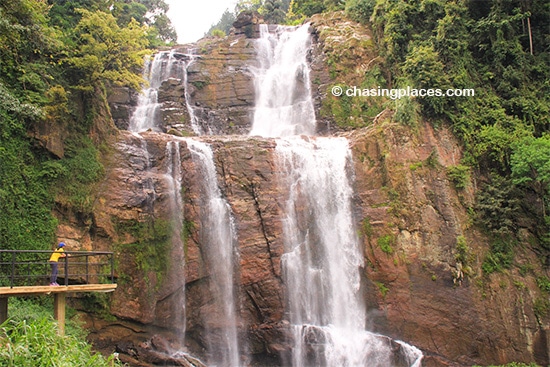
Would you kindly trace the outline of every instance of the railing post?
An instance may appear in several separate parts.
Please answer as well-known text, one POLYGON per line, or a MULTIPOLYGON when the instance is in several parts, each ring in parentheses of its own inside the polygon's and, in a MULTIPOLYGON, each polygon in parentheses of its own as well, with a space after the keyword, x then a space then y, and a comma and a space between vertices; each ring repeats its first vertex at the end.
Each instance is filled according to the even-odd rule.
POLYGON ((67 286, 68 286, 68 264, 69 254, 66 254, 65 259, 64 270, 65 268, 65 274, 64 285, 67 286))
POLYGON ((16 254, 16 252, 13 252, 12 255, 12 264, 10 284, 10 288, 13 288, 14 284, 15 272, 16 254))
POLYGON ((110 256, 111 274, 111 283, 114 283, 114 253, 112 253, 108 256, 110 256))
POLYGON ((89 255, 87 254, 85 255, 86 263, 85 261, 86 277, 86 283, 89 284, 89 255))

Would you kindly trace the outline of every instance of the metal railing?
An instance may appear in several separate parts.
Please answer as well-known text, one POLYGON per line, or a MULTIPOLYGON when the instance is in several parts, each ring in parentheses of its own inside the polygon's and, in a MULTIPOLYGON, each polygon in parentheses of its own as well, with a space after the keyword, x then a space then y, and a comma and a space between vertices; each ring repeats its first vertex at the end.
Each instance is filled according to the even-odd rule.
MULTIPOLYGON (((34 286, 48 284, 43 281, 50 278, 51 272, 49 258, 53 251, 31 250, 0 250, 0 286, 8 286, 12 288, 15 286, 34 286)), ((69 285, 69 281, 73 284, 95 284, 114 283, 114 258, 112 252, 64 251, 67 256, 59 259, 58 271, 58 278, 63 280, 63 285, 69 285)))

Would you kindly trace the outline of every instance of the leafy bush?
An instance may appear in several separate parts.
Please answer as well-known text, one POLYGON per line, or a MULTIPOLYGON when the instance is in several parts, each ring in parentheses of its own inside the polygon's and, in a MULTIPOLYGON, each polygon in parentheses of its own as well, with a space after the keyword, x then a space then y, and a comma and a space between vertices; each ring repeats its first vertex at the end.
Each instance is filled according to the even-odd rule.
POLYGON ((211 36, 212 36, 216 38, 223 38, 227 35, 226 34, 223 30, 219 29, 214 29, 210 31, 211 36))
POLYGON ((508 269, 513 265, 514 254, 513 250, 515 245, 515 241, 508 239, 498 239, 491 244, 491 248, 485 259, 482 264, 482 268, 485 274, 489 274, 495 272, 499 272, 504 269, 508 269))
POLYGON ((458 164, 460 165, 451 166, 447 167, 447 173, 449 178, 453 183, 457 189, 465 189, 467 185, 470 180, 470 167, 458 164))
POLYGON ((481 224, 485 226, 488 230, 496 234, 506 234, 513 233, 515 228, 514 219, 519 211, 519 201, 515 192, 515 188, 511 181, 495 174, 491 176, 491 182, 483 186, 477 195, 476 209, 478 214, 478 218, 481 224))
POLYGON ((346 3, 346 12, 350 18, 360 23, 364 24, 368 22, 376 4, 376 0, 348 0, 346 3))
POLYGON ((0 326, 0 342, 2 346, 0 350, 0 365, 8 367, 74 366, 104 367, 117 366, 122 366, 111 359, 112 357, 106 358, 91 350, 91 345, 86 342, 84 331, 73 322, 68 322, 65 336, 59 336, 57 326, 51 315, 44 307, 32 302, 10 298, 12 316, 0 326))

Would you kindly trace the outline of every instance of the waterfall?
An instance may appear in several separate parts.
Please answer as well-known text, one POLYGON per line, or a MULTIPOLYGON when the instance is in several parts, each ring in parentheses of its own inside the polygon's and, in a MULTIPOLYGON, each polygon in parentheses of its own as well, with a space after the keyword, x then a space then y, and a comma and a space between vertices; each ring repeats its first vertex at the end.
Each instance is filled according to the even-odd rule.
MULTIPOLYGON (((287 287, 288 312, 292 336, 292 367, 316 366, 385 367, 394 365, 391 339, 366 331, 366 307, 361 293, 360 270, 364 262, 364 256, 358 240, 352 208, 353 191, 350 180, 353 176, 351 152, 346 138, 296 137, 315 133, 315 115, 311 96, 307 55, 310 44, 308 25, 297 28, 277 27, 271 34, 267 25, 261 25, 258 46, 259 68, 255 71, 256 103, 253 125, 250 135, 278 137, 276 149, 283 183, 288 189, 283 224, 285 252, 281 260, 284 281, 287 287)), ((405 363, 410 366, 419 366, 422 356, 417 349, 401 342, 405 363)))
POLYGON ((197 114, 195 112, 195 107, 191 103, 191 96, 189 90, 190 90, 188 80, 188 71, 191 65, 196 61, 197 57, 195 50, 191 49, 192 50, 188 50, 186 55, 189 60, 185 63, 185 67, 183 73, 184 95, 187 110, 189 115, 191 128, 192 128, 196 135, 203 135, 205 133, 201 127, 197 114))
POLYGON ((257 43, 257 47, 259 66, 251 69, 254 75, 256 94, 256 102, 252 129, 249 135, 257 135, 267 137, 277 137, 303 134, 312 135, 315 131, 315 116, 310 88, 309 69, 307 62, 307 54, 311 43, 308 24, 300 27, 290 27, 276 26, 275 32, 271 33, 267 24, 260 24, 260 37, 257 43))
MULTIPOLYGON (((392 366, 393 352, 387 338, 366 331, 366 308, 360 292, 360 269, 363 264, 363 256, 357 236, 352 213, 352 201, 353 191, 350 180, 351 153, 345 138, 310 138, 292 137, 278 140, 276 149, 289 191, 285 207, 286 216, 283 223, 285 253, 282 258, 285 279, 288 289, 289 316, 293 335, 292 366, 303 367, 312 365, 323 366, 355 366, 384 367, 392 366)), ((411 366, 418 358, 407 361, 411 366)))
POLYGON ((195 117, 194 110, 190 103, 190 99, 187 82, 187 74, 189 66, 195 61, 197 56, 192 53, 184 54, 179 54, 174 50, 169 51, 163 51, 156 53, 152 59, 148 57, 145 59, 142 76, 147 81, 147 87, 143 89, 138 98, 137 105, 130 118, 129 130, 133 132, 142 132, 150 129, 156 131, 162 131, 159 126, 161 118, 160 111, 162 104, 158 102, 158 92, 163 82, 171 78, 182 80, 185 86, 185 100, 187 109, 190 116, 191 125, 196 134, 201 133, 197 118, 195 117))
POLYGON ((133 132, 141 132, 150 129, 156 129, 156 123, 159 119, 160 105, 158 102, 158 89, 164 77, 166 69, 165 57, 167 53, 157 53, 152 60, 148 56, 145 61, 142 75, 148 84, 148 87, 142 90, 142 92, 139 96, 136 108, 130 118, 129 130, 133 132))
POLYGON ((208 325, 215 325, 207 328, 218 330, 209 330, 209 351, 212 355, 210 363, 215 366, 232 367, 241 367, 237 337, 237 323, 235 299, 234 272, 237 257, 236 250, 236 231, 230 207, 219 189, 212 151, 209 145, 192 139, 187 139, 188 146, 202 179, 201 203, 200 208, 205 211, 200 216, 200 242, 204 247, 202 251, 210 273, 210 287, 214 304, 220 315, 209 315, 211 319, 205 320, 208 325))
MULTIPOLYGON (((180 141, 168 141, 166 147, 166 169, 165 180, 167 185, 168 205, 171 221, 171 232, 170 239, 172 251, 179 250, 183 253, 184 245, 182 236, 184 215, 183 206, 183 200, 181 192, 182 178, 180 151, 180 141)), ((185 335, 186 324, 185 309, 185 302, 180 311, 176 313, 180 327, 180 331, 181 335, 185 335)), ((183 291, 185 295, 185 287, 183 291)))

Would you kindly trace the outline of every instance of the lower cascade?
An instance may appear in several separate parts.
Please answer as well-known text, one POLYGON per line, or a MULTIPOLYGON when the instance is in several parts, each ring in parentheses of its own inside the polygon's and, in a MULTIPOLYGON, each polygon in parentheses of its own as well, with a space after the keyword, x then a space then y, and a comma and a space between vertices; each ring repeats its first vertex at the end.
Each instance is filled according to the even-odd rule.
POLYGON ((233 268, 235 263, 236 253, 236 233, 229 205, 222 195, 219 188, 212 150, 207 144, 188 138, 187 143, 193 159, 197 166, 203 186, 199 206, 205 210, 201 215, 200 232, 201 242, 206 246, 204 255, 206 263, 210 271, 209 287, 211 291, 214 304, 217 312, 205 322, 210 344, 209 349, 211 366, 241 367, 237 338, 236 315, 233 268))
MULTIPOLYGON (((392 344, 388 338, 365 331, 366 308, 361 296, 360 269, 363 265, 363 255, 357 238, 352 211, 353 190, 349 178, 354 175, 350 170, 351 153, 346 138, 309 138, 293 137, 277 140, 277 152, 288 190, 284 221, 285 251, 282 260, 285 281, 288 289, 289 316, 293 334, 292 367, 319 366, 366 366, 383 367, 399 365, 393 358, 392 344)), ((402 365, 411 366, 420 361, 422 355, 416 348, 400 343, 404 351, 402 365)))

